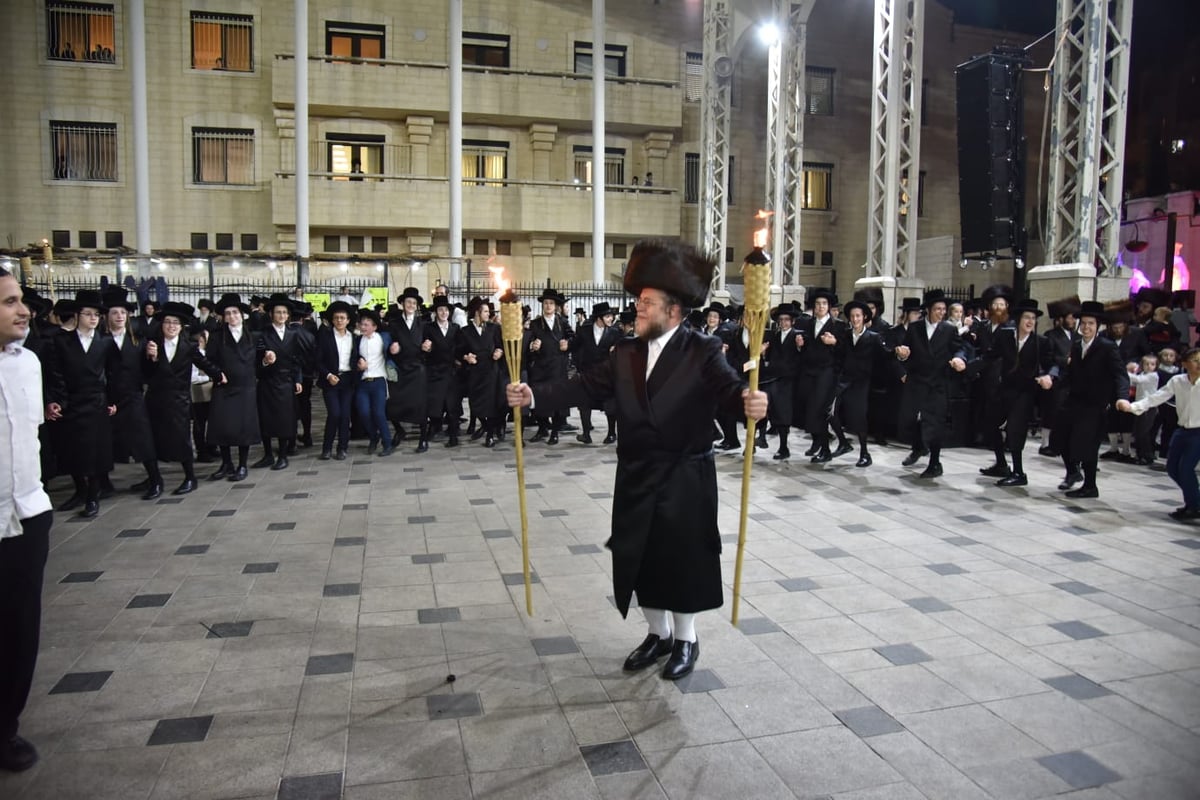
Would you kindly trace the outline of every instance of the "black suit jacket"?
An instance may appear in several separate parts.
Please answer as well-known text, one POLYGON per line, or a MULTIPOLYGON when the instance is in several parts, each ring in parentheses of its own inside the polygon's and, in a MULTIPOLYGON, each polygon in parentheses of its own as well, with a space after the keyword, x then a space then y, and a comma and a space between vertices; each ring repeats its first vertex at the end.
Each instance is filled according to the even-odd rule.
POLYGON ((1073 343, 1066 368, 1060 378, 1067 388, 1067 402, 1083 406, 1104 408, 1120 399, 1129 399, 1129 382, 1127 370, 1114 343, 1097 335, 1093 340, 1086 355, 1082 355, 1082 339, 1073 343))
MULTIPOLYGON (((316 339, 316 346, 317 380, 319 385, 326 388, 332 387, 327 378, 331 374, 338 376, 339 361, 334 329, 324 325, 318 333, 316 339)), ((349 362, 349 376, 341 376, 341 380, 357 381, 361 373, 356 367, 357 354, 359 348, 360 336, 351 332, 351 346, 349 362)))
POLYGON ((903 362, 908 381, 919 381, 942 386, 953 371, 948 362, 956 357, 966 360, 967 347, 960 339, 957 328, 954 324, 944 321, 938 323, 934 330, 932 338, 927 336, 927 324, 923 319, 909 325, 904 336, 903 345, 910 348, 910 356, 903 362))
POLYGON ((618 329, 611 327, 605 328, 597 345, 595 334, 595 322, 579 327, 572 338, 569 351, 573 358, 575 366, 578 370, 586 370, 606 359, 611 349, 622 337, 618 329))
POLYGON ((804 341, 800 366, 801 372, 819 372, 832 369, 839 372, 845 351, 845 335, 847 328, 845 323, 832 317, 828 318, 820 333, 830 332, 838 339, 836 345, 827 345, 820 341, 820 334, 815 334, 816 318, 808 316, 800 319, 796 325, 796 329, 804 341))

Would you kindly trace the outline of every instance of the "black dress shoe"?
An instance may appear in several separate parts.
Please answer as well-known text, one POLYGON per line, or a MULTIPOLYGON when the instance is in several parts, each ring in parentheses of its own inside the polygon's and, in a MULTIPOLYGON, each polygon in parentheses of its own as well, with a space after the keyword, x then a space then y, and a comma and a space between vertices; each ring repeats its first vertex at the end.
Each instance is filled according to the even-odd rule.
POLYGON ((488 433, 483 444, 484 448, 492 448, 496 445, 496 440, 493 434, 488 433))
POLYGON ((585 433, 577 434, 575 438, 579 442, 585 444, 593 444, 592 438, 588 432, 583 432, 585 433))
POLYGON ((927 451, 923 449, 913 449, 907 457, 901 462, 903 466, 911 466, 917 463, 919 460, 927 455, 927 451))
POLYGON ((270 469, 274 471, 278 471, 286 469, 289 465, 288 459, 282 455, 271 465, 270 469))
POLYGON ((852 452, 854 448, 849 442, 843 442, 832 452, 831 457, 836 458, 846 454, 852 452))
POLYGON ((323 450, 319 456, 317 460, 327 461, 332 458, 332 452, 329 450, 323 450))
POLYGON ((0 744, 0 770, 12 772, 21 772, 29 769, 36 764, 39 758, 36 748, 29 742, 20 736, 14 735, 8 740, 0 744))
POLYGON ((810 463, 817 464, 829 462, 832 458, 832 454, 828 448, 829 447, 821 447, 816 454, 810 459, 810 463))
POLYGON ((481 438, 485 435, 485 431, 481 428, 473 431, 468 431, 468 435, 471 441, 476 441, 481 438))
POLYGON ((856 463, 856 467, 863 468, 871 466, 873 462, 871 456, 868 454, 862 454, 859 459, 856 463))
POLYGON ((298 454, 297 444, 295 440, 292 440, 289 444, 285 455, 294 456, 298 454))
POLYGON ((1058 457, 1062 454, 1057 450, 1047 445, 1039 447, 1038 452, 1039 455, 1051 457, 1058 457))
POLYGON ((232 464, 222 464, 217 471, 210 475, 209 480, 219 480, 224 479, 232 475, 234 471, 232 464))
POLYGON ((83 509, 79 512, 78 516, 85 518, 92 518, 98 515, 99 511, 99 504, 98 500, 91 500, 86 502, 85 503, 83 509))
POLYGON ((790 458, 790 453, 789 449, 785 447, 786 448, 782 448, 774 454, 772 458, 775 460, 785 460, 790 458))
POLYGON ((428 440, 426 439, 421 439, 418 444, 417 448, 415 450, 416 453, 424 453, 428 451, 429 447, 428 440))
POLYGON ((1012 474, 997 481, 996 484, 999 487, 1027 486, 1028 482, 1027 477, 1024 473, 1012 473, 1012 474))
POLYGON ((152 484, 141 497, 142 500, 151 500, 159 498, 163 492, 163 488, 161 484, 152 484))
POLYGON ((394 446, 390 446, 383 449, 378 453, 379 457, 388 457, 394 454, 396 448, 394 446))
POLYGON ((300 442, 301 446, 306 448, 311 447, 315 444, 314 443, 311 435, 305 435, 301 437, 300 442))
POLYGON ((555 445, 559 443, 559 438, 558 431, 552 431, 546 441, 547 445, 555 445))
POLYGON ((1101 454, 1099 457, 1100 460, 1118 460, 1121 455, 1120 451, 1116 450, 1108 450, 1101 454))
POLYGON ((1095 498, 1099 497, 1098 487, 1093 486, 1089 486, 1085 484, 1076 489, 1065 492, 1066 497, 1075 498, 1095 498))
POLYGON ((85 499, 84 495, 78 492, 76 492, 55 509, 61 512, 70 511, 75 509, 82 505, 85 499))
POLYGON ((539 442, 544 440, 547 436, 547 432, 545 428, 538 428, 535 434, 531 437, 530 442, 539 442))
POLYGON ((921 478, 928 479, 939 477, 943 475, 943 466, 939 463, 928 465, 924 471, 920 475, 921 478))
POLYGON ((1068 473, 1062 482, 1058 486, 1058 490, 1065 491, 1071 489, 1073 485, 1083 480, 1083 475, 1077 471, 1073 471, 1068 473))
POLYGON ((334 460, 340 460, 338 461, 346 460, 348 456, 348 451, 344 449, 340 449, 333 455, 334 460))
POLYGON ((804 453, 804 457, 810 457, 816 454, 819 448, 818 444, 812 444, 804 453))
POLYGON ((671 653, 674 641, 671 637, 664 639, 654 634, 648 634, 641 644, 631 652, 624 662, 624 671, 638 671, 654 664, 661 658, 671 653))
POLYGON ((699 642, 689 642, 677 640, 674 644, 670 657, 664 666, 662 673, 662 677, 667 680, 677 680, 692 672, 699 653, 699 642))
POLYGON ((737 441, 724 440, 715 448, 723 451, 740 450, 742 447, 741 443, 737 441))
POLYGON ((612 444, 616 442, 617 438, 615 433, 609 433, 603 440, 603 444, 607 445, 612 444))
POLYGON ((1176 509, 1168 514, 1170 517, 1179 521, 1187 521, 1200 519, 1200 509, 1193 509, 1185 506, 1176 509))
POLYGON ((366 451, 367 454, 373 454, 375 450, 379 443, 379 439, 376 437, 371 437, 367 446, 366 451))
POLYGON ((248 476, 248 469, 244 466, 239 466, 234 471, 229 474, 228 480, 232 482, 239 482, 245 480, 248 476))
POLYGON ((1013 474, 1007 465, 997 462, 991 466, 984 468, 980 468, 979 473, 985 476, 1000 478, 1006 478, 1013 474))
POLYGON ((265 455, 260 460, 252 464, 251 467, 256 469, 273 467, 276 462, 276 459, 269 455, 265 455))
POLYGON ((186 479, 171 493, 177 496, 191 493, 197 489, 197 481, 190 479, 186 479))

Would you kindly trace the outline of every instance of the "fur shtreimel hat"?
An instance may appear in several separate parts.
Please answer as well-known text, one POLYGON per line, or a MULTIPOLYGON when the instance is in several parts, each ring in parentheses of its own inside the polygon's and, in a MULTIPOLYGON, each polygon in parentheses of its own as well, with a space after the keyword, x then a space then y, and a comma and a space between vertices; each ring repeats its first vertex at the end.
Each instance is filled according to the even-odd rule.
POLYGON ((624 279, 624 287, 627 292, 638 296, 644 288, 658 289, 676 297, 688 308, 704 307, 717 263, 691 246, 664 240, 644 240, 635 245, 629 258, 624 279))

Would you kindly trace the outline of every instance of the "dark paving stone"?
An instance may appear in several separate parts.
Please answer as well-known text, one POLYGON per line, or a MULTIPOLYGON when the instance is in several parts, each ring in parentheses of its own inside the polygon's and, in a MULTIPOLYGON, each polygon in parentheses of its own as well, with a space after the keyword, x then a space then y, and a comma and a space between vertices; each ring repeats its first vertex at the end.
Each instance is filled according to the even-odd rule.
POLYGON ((296 522, 274 522, 268 524, 267 531, 287 531, 294 530, 296 526, 296 522))
POLYGON ((458 479, 462 481, 474 481, 481 480, 481 476, 477 474, 464 474, 458 476, 458 479))
POLYGON ((461 613, 459 607, 444 607, 440 608, 426 608, 418 610, 418 622, 422 624, 431 624, 455 622, 461 621, 461 613))
POLYGON ((787 579, 777 580, 776 583, 789 592, 808 591, 819 588, 818 583, 808 578, 789 578, 787 579))
POLYGON ((583 544, 581 545, 569 545, 568 548, 569 552, 573 555, 601 553, 603 549, 594 544, 583 544))
POLYGON ((1200 567, 1190 567, 1184 569, 1184 571, 1194 575, 1200 575, 1200 567))
POLYGON ((142 528, 138 529, 126 529, 116 534, 115 538, 140 538, 145 536, 149 533, 151 529, 142 528))
POLYGON ((1090 529, 1075 525, 1070 525, 1065 530, 1070 534, 1079 536, 1094 535, 1096 532, 1090 529))
POLYGON ((921 663, 933 660, 925 651, 909 643, 902 643, 877 647, 873 649, 890 662, 897 666, 921 663))
POLYGON ((406 489, 406 495, 423 495, 428 494, 430 490, 427 488, 416 488, 414 489, 406 489))
POLYGON ((545 509, 540 511, 541 516, 545 518, 558 517, 563 517, 568 516, 568 511, 564 509, 545 509))
POLYGON ((298 471, 297 474, 299 476, 315 476, 319 474, 319 471, 313 470, 306 470, 302 471, 298 471))
POLYGON ((236 513, 236 509, 217 509, 209 512, 207 517, 231 517, 236 513))
POLYGON ((159 720, 147 743, 147 746, 168 745, 175 744, 201 742, 205 740, 213 720, 213 715, 194 717, 187 717, 159 720))
POLYGON ((183 503, 183 498, 162 498, 157 500, 156 504, 161 505, 174 505, 183 503))
POLYGON ((979 544, 978 541, 968 537, 962 536, 954 536, 943 539, 943 541, 956 546, 965 546, 979 544))
POLYGON ((428 515, 424 516, 409 516, 407 519, 408 524, 416 525, 421 524, 431 524, 436 522, 436 516, 431 516, 428 515))
POLYGON ((473 506, 477 506, 494 505, 494 499, 490 498, 469 498, 469 504, 473 506))
POLYGON ((344 511, 364 511, 368 509, 368 504, 364 503, 352 503, 343 505, 342 507, 344 511))
POLYGON ((573 637, 567 636, 535 638, 531 640, 535 652, 540 656, 561 655, 579 653, 580 649, 573 637))
POLYGON ((1064 509, 1070 513, 1079 514, 1087 513, 1093 510, 1092 508, 1072 505, 1065 505, 1064 509))
POLYGON ((1113 694, 1110 690, 1078 674, 1069 674, 1043 680, 1045 683, 1072 698, 1078 700, 1092 699, 1113 694))
POLYGON ((904 727, 891 716, 877 706, 872 705, 834 712, 835 716, 848 728, 861 738, 866 738, 903 731, 904 727))
POLYGON ((647 766, 632 739, 606 743, 581 746, 579 749, 593 777, 647 770, 647 766))
POLYGON ((727 688, 723 682, 711 669, 698 669, 674 683, 682 693, 702 693, 727 688))
POLYGON ((918 597, 905 600, 904 602, 913 608, 923 613, 933 613, 953 610, 952 606, 937 598, 933 597, 918 597))
POLYGON ((366 546, 366 538, 361 536, 356 536, 354 537, 339 537, 334 539, 334 547, 366 546))
POLYGON ((793 502, 800 501, 804 498, 799 495, 789 494, 791 495, 783 495, 777 496, 777 500, 784 502, 793 502))
POLYGON ((526 490, 538 490, 544 488, 543 484, 537 483, 526 483, 526 490))
POLYGON ((430 720, 463 718, 482 716, 482 707, 478 693, 472 692, 463 694, 442 694, 428 695, 426 699, 428 716, 430 720))
POLYGON ((562 473, 566 476, 573 476, 571 477, 581 476, 586 474, 583 470, 567 470, 562 473))
POLYGON ((737 628, 747 635, 758 635, 777 632, 781 631, 782 629, 766 617, 756 617, 758 618, 740 619, 737 628))
POLYGON ((210 548, 210 545, 205 544, 203 545, 185 545, 180 547, 175 551, 174 555, 197 555, 207 553, 210 548))
POLYGON ((339 584, 328 584, 324 586, 323 596, 328 597, 340 597, 355 596, 359 595, 361 587, 359 583, 343 583, 339 584))
POLYGON ((127 609, 150 608, 164 607, 173 595, 169 594, 149 594, 135 595, 126 606, 127 609))
POLYGON ((512 531, 507 529, 494 529, 492 530, 484 530, 482 533, 485 539, 491 539, 512 538, 513 536, 512 531))
POLYGON ((547 459, 559 459, 563 458, 563 454, 557 453, 547 453, 543 455, 547 459))
POLYGON ((845 531, 851 533, 863 533, 870 532, 874 530, 873 526, 862 524, 850 524, 839 526, 845 531))
POLYGON ((1062 551, 1055 554, 1072 562, 1089 562, 1099 560, 1096 556, 1080 551, 1062 551))
POLYGON ((924 565, 929 569, 940 575, 949 575, 962 574, 967 571, 954 563, 939 563, 937 564, 930 564, 924 565))
POLYGON ((1122 776, 1082 751, 1071 751, 1037 758, 1037 762, 1063 780, 1073 788, 1078 789, 1095 787, 1121 780, 1122 776))
POLYGON ((206 627, 210 633, 205 637, 209 639, 222 638, 243 638, 249 636, 254 622, 252 619, 247 621, 231 622, 219 622, 206 627))
POLYGON ((352 461, 352 466, 371 466, 374 462, 369 459, 356 459, 352 461))
POLYGON ((427 554, 415 554, 410 557, 413 564, 422 564, 445 563, 445 554, 441 553, 431 553, 427 554))
POLYGON ((1102 637, 1108 634, 1096 628, 1081 621, 1075 620, 1048 624, 1050 627, 1074 639, 1079 640, 1102 637))
POLYGON ((348 485, 368 485, 372 482, 370 478, 356 478, 348 481, 348 485))
POLYGON ((588 493, 589 498, 598 500, 605 499, 612 499, 612 493, 602 492, 595 492, 593 493, 588 493))
POLYGON ((1055 587, 1075 595, 1081 595, 1100 592, 1098 588, 1089 585, 1078 581, 1067 581, 1051 584, 1055 587))
POLYGON ((242 481, 235 484, 231 489, 235 491, 242 491, 249 490, 255 488, 256 484, 249 482, 242 481))
MULTIPOLYGON (((510 586, 524 585, 524 575, 522 571, 516 573, 503 573, 502 575, 505 585, 510 586)), ((531 584, 536 584, 540 583, 540 579, 536 572, 531 571, 531 584)))
POLYGON ((341 800, 342 794, 343 772, 325 774, 283 778, 280 782, 276 800, 341 800))
POLYGON ((406 467, 402 469, 404 473, 419 473, 424 471, 424 467, 406 467))
POLYGON ((756 521, 770 521, 778 519, 777 515, 769 512, 757 512, 748 514, 748 517, 756 521))
POLYGON ((340 653, 335 654, 310 656, 307 662, 305 676, 340 674, 352 672, 354 663, 354 653, 340 653))
POLYGON ((1180 539, 1178 540, 1173 540, 1172 543, 1190 549, 1200 549, 1200 540, 1192 539, 1180 539))
POLYGON ((967 523, 979 523, 988 522, 987 518, 977 515, 971 514, 957 518, 961 521, 967 523))
POLYGON ((63 584, 76 583, 86 583, 95 582, 103 573, 103 571, 87 571, 83 572, 73 572, 68 574, 59 581, 63 584))
POLYGON ((819 548, 812 551, 814 554, 826 559, 831 559, 849 557, 849 553, 839 548, 833 547, 828 548, 819 548))
POLYGON ((50 695, 59 694, 94 692, 100 690, 112 675, 113 671, 67 673, 61 678, 50 691, 50 695))
POLYGON ((278 562, 259 562, 257 563, 249 563, 245 565, 242 571, 243 574, 264 574, 275 573, 279 566, 278 562))
POLYGON ((289 493, 284 493, 283 499, 287 500, 308 499, 310 496, 310 494, 306 492, 293 492, 289 493))
POLYGON ((731 545, 736 545, 738 540, 738 534, 722 534, 720 537, 722 544, 731 545))

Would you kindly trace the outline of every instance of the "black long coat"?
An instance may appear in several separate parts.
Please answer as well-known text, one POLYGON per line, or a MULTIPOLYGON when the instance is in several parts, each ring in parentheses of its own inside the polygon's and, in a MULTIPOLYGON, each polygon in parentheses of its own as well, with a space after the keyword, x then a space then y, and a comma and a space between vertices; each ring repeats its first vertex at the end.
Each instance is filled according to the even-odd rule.
POLYGON ((614 594, 619 611, 626 616, 634 591, 641 606, 690 613, 718 607, 723 603, 720 563, 721 542, 718 527, 718 500, 711 431, 713 417, 741 414, 744 383, 727 362, 717 338, 680 327, 663 348, 650 379, 646 378, 647 342, 632 338, 622 339, 607 360, 573 379, 533 385, 535 401, 566 408, 584 403, 594 408, 614 398, 621 436, 618 441, 611 535, 607 543, 613 554, 614 594))
POLYGON ((304 360, 311 350, 306 348, 305 333, 293 327, 285 327, 282 340, 273 325, 267 325, 260 335, 263 348, 258 362, 258 382, 256 394, 260 431, 264 437, 289 439, 296 435, 296 385, 303 382, 304 360), (260 361, 267 351, 276 354, 274 363, 264 366, 260 361))
POLYGON ((256 385, 257 365, 261 356, 257 337, 247 326, 243 326, 241 340, 236 344, 227 326, 223 326, 208 340, 207 359, 226 377, 226 383, 214 385, 209 419, 208 443, 219 446, 248 446, 261 442, 256 399, 256 385))
POLYGON ((800 369, 801 352, 796 345, 798 333, 793 327, 785 335, 781 330, 769 331, 764 334, 764 343, 768 346, 762 356, 762 367, 760 373, 760 386, 769 396, 770 422, 776 426, 791 426, 794 422, 794 403, 795 381, 800 369))
POLYGON ((123 461, 129 456, 138 463, 156 459, 156 454, 150 420, 144 398, 143 387, 142 363, 145 358, 145 342, 127 331, 119 349, 121 366, 120 383, 124 388, 123 397, 116 414, 112 419, 113 439, 113 451, 117 459, 123 461))
POLYGON ((839 380, 837 405, 846 430, 858 435, 865 434, 867 429, 872 383, 876 366, 884 355, 883 336, 866 328, 855 344, 852 330, 846 333, 846 346, 842 364, 842 370, 839 380))
POLYGON ((835 395, 844 355, 846 326, 844 322, 830 317, 817 334, 815 317, 804 317, 796 325, 797 332, 803 341, 800 364, 797 380, 797 405, 803 402, 805 428, 818 441, 823 442, 827 437, 827 420, 835 395), (827 332, 835 336, 836 344, 826 345, 820 338, 827 332))
POLYGON ((1119 399, 1129 399, 1129 380, 1127 370, 1115 343, 1100 336, 1096 336, 1089 347, 1086 356, 1082 356, 1082 338, 1072 344, 1067 366, 1059 375, 1059 380, 1065 385, 1066 397, 1058 422, 1065 436, 1068 458, 1075 462, 1094 462, 1099 444, 1105 432, 1105 410, 1119 399))
POLYGON ((431 349, 426 355, 426 415, 431 419, 440 419, 444 412, 452 414, 456 425, 458 416, 462 411, 462 394, 455 362, 459 332, 459 328, 454 322, 447 322, 447 329, 444 335, 435 320, 425 324, 424 339, 431 342, 431 349))
POLYGON ((114 340, 96 331, 90 347, 85 353, 77 332, 65 332, 52 338, 45 352, 44 364, 46 404, 57 403, 62 407, 64 417, 50 424, 58 429, 53 439, 56 446, 56 464, 60 473, 93 475, 110 472, 113 467, 111 420, 107 407, 121 404, 124 389, 120 385, 121 359, 114 340))
POLYGON ((914 448, 923 440, 926 447, 940 447, 945 427, 949 421, 949 400, 951 379, 954 372, 948 363, 955 357, 967 359, 969 345, 961 340, 956 326, 943 320, 935 326, 932 338, 927 334, 927 322, 919 320, 908 326, 902 344, 910 349, 910 356, 903 363, 906 375, 900 413, 901 435, 907 433, 914 448))
POLYGON ((427 415, 426 401, 427 389, 427 379, 424 353, 421 348, 424 337, 425 324, 419 315, 414 315, 411 327, 406 323, 403 314, 389 315, 391 340, 398 345, 399 353, 390 356, 397 373, 397 381, 389 386, 389 395, 386 406, 388 420, 401 423, 423 423, 427 415))
POLYGON ((167 361, 167 351, 160 331, 156 341, 159 356, 155 362, 144 356, 140 365, 146 385, 145 404, 150 417, 150 424, 158 460, 180 462, 192 456, 191 432, 191 381, 193 365, 205 372, 217 383, 220 379, 220 372, 189 339, 182 335, 178 339, 173 359, 167 361))
MULTIPOLYGON (((573 336, 572 330, 565 319, 556 315, 552 325, 547 325, 544 316, 538 316, 531 321, 525 335, 525 348, 526 370, 530 383, 567 379, 569 360, 569 351, 562 351, 560 342, 565 341, 570 342, 573 336), (534 340, 540 341, 540 349, 536 351, 530 349, 534 340)), ((536 413, 540 416, 547 416, 557 413, 564 413, 571 407, 539 404, 536 413)))
POLYGON ((498 389, 500 385, 498 378, 504 359, 493 359, 494 352, 499 349, 503 354, 503 345, 500 326, 489 322, 479 331, 472 322, 459 330, 457 355, 464 363, 465 393, 469 399, 472 414, 481 418, 497 417, 505 407, 498 389), (467 354, 474 354, 478 362, 474 365, 464 362, 467 354))

